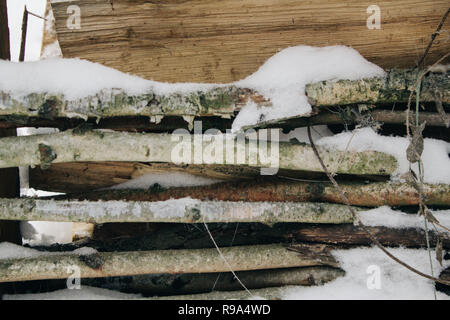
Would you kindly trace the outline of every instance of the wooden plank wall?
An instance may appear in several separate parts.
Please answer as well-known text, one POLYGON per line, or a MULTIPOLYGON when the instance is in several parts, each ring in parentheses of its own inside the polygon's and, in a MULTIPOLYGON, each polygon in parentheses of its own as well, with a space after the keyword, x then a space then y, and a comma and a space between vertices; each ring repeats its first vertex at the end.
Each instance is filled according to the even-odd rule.
MULTIPOLYGON (((245 77, 253 72, 280 49, 301 44, 317 46, 336 45, 347 45, 353 47, 369 60, 385 68, 414 66, 420 57, 449 5, 448 0, 398 0, 394 1, 328 0, 305 1, 291 0, 156 0, 152 1, 136 0, 59 0, 52 4, 56 20, 56 29, 64 57, 79 57, 159 81, 180 82, 231 82, 245 77), (369 30, 366 25, 368 6, 377 4, 381 10, 381 30, 369 30), (68 5, 79 5, 81 12, 80 29, 67 28, 68 5)), ((450 50, 450 42, 448 34, 442 33, 425 62, 431 64, 450 50)), ((450 19, 446 20, 443 30, 450 30, 450 19)))

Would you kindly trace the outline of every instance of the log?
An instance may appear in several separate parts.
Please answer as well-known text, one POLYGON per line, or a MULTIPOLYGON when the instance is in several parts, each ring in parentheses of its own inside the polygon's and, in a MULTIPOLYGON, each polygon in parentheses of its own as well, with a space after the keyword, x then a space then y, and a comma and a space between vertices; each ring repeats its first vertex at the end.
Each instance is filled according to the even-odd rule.
MULTIPOLYGON (((97 130, 81 132, 76 129, 54 134, 4 138, 0 140, 0 168, 35 165, 39 165, 43 168, 47 168, 53 163, 60 163, 78 161, 131 161, 177 163, 182 164, 215 162, 220 164, 241 165, 247 165, 251 167, 265 167, 276 166, 283 169, 322 172, 321 166, 316 159, 311 147, 307 145, 280 142, 279 144, 267 143, 266 160, 261 161, 261 147, 258 152, 257 142, 236 138, 217 138, 220 143, 218 147, 216 141, 210 142, 187 135, 123 133, 97 130), (208 151, 222 156, 214 158, 208 153, 208 151)), ((389 175, 396 170, 397 162, 393 156, 378 152, 371 151, 363 152, 345 152, 321 148, 319 153, 327 166, 334 169, 336 173, 367 175, 389 175)))
MULTIPOLYGON (((295 117, 284 120, 276 120, 263 122, 253 126, 247 126, 243 129, 257 128, 260 129, 273 128, 294 129, 300 127, 305 127, 308 125, 322 125, 345 124, 354 124, 359 122, 355 115, 351 114, 344 117, 340 114, 334 113, 324 112, 310 117, 295 117)), ((373 110, 367 113, 374 121, 384 124, 397 124, 404 125, 406 120, 406 115, 405 111, 373 110)), ((438 113, 428 112, 419 112, 419 123, 426 121, 426 126, 444 127, 447 125, 438 113)), ((446 114, 446 118, 450 120, 450 114, 446 114)))
POLYGON ((227 248, 222 248, 221 251, 228 265, 224 261, 215 249, 146 251, 99 253, 95 255, 95 259, 102 262, 100 267, 91 265, 86 258, 80 259, 79 255, 68 254, 44 256, 37 258, 11 259, 0 260, 0 282, 22 281, 48 279, 60 279, 67 278, 70 274, 68 267, 79 266, 82 278, 86 278, 169 273, 169 274, 192 273, 229 272, 229 266, 235 271, 243 271, 282 268, 324 266, 338 267, 338 264, 329 253, 329 248, 315 245, 305 246, 303 252, 294 252, 281 245, 273 244, 272 245, 246 246, 227 248))
MULTIPOLYGON (((278 243, 318 243, 342 246, 367 246, 373 244, 362 228, 349 224, 316 224, 280 223, 272 226, 250 223, 237 223, 218 224, 209 224, 209 228, 217 244, 222 247, 233 245, 248 245, 278 243)), ((182 248, 187 249, 212 248, 213 244, 203 226, 175 224, 111 223, 96 226, 92 239, 82 245, 93 247, 100 251, 129 251, 138 246, 142 250, 169 249, 182 248)), ((366 227, 383 245, 391 247, 426 248, 426 239, 424 231, 415 228, 397 229, 379 226, 377 227, 366 227)), ((445 249, 450 249, 450 239, 448 234, 443 234, 442 244, 445 249)), ((435 246, 438 236, 433 230, 429 234, 431 246, 435 246)), ((59 246, 54 250, 64 251, 73 250, 74 243, 69 246, 59 246)), ((46 251, 50 248, 41 248, 46 251)))
MULTIPOLYGON (((2 91, 0 87, 0 115, 2 120, 8 122, 15 122, 22 126, 30 121, 26 118, 46 119, 55 120, 61 118, 101 119, 119 117, 130 117, 145 116, 157 124, 165 117, 182 117, 191 124, 195 117, 220 117, 228 119, 234 116, 248 101, 252 101, 261 106, 270 106, 271 102, 259 93, 246 88, 240 88, 233 85, 226 85, 185 93, 174 93, 163 95, 151 91, 135 96, 129 96, 121 88, 105 89, 95 95, 73 100, 67 100, 62 93, 55 92, 33 93, 26 95, 2 91)), ((417 72, 406 70, 393 70, 384 78, 374 78, 352 81, 348 80, 319 82, 306 86, 306 93, 313 106, 321 107, 362 103, 366 104, 407 102, 411 91, 413 91, 417 76, 417 72)), ((447 75, 442 73, 430 73, 422 79, 421 102, 435 102, 435 90, 440 90, 443 104, 450 104, 450 81, 447 75)), ((151 123, 147 125, 151 129, 151 123)))
MULTIPOLYGON (((64 57, 77 57, 100 63, 150 79, 172 82, 229 82, 241 79, 256 71, 264 61, 276 53, 279 49, 301 44, 319 46, 340 44, 353 47, 369 60, 385 68, 400 67, 413 68, 448 7, 448 0, 421 1, 413 0, 381 0, 376 3, 381 12, 381 24, 379 30, 370 29, 365 25, 372 13, 367 13, 367 9, 373 3, 350 0, 344 4, 339 0, 317 0, 313 2, 303 2, 288 0, 258 0, 244 1, 224 0, 220 1, 208 0, 201 1, 187 0, 140 1, 122 0, 107 1, 81 0, 75 1, 58 1, 52 5, 56 20, 56 30, 64 57), (81 21, 80 29, 68 29, 71 14, 66 11, 72 3, 80 7, 81 21)), ((445 34, 441 34, 427 56, 426 64, 432 63, 448 52, 448 44, 445 40, 445 34)), ((448 19, 442 29, 449 30, 448 19)))
POLYGON ((277 300, 282 300, 284 294, 288 289, 294 287, 288 286, 284 286, 282 287, 272 287, 260 289, 254 289, 249 293, 243 290, 237 291, 213 291, 208 293, 192 294, 183 295, 165 296, 158 296, 139 299, 142 300, 204 300, 247 300, 254 299, 277 300))
MULTIPOLYGON (((82 285, 85 285, 130 293, 139 293, 149 296, 160 296, 201 293, 210 292, 211 290, 218 291, 229 291, 242 290, 242 286, 237 281, 232 273, 186 274, 171 275, 167 274, 157 275, 141 275, 123 278, 119 277, 108 278, 86 279, 82 280, 82 285)), ((321 285, 344 275, 344 271, 340 269, 323 266, 312 267, 292 268, 248 271, 244 271, 236 272, 236 275, 249 290, 255 289, 293 285, 300 285, 304 286, 321 285)))
POLYGON ((91 201, 43 200, 31 198, 21 198, 19 199, 0 199, 0 219, 11 220, 39 221, 80 222, 98 223, 113 222, 160 222, 181 223, 224 222, 257 222, 269 224, 281 222, 330 223, 350 223, 354 220, 345 205, 322 203, 285 203, 267 202, 253 203, 222 201, 201 201, 187 198, 157 202, 111 201, 91 201))
MULTIPOLYGON (((328 202, 344 204, 337 191, 329 182, 309 182, 278 179, 266 179, 256 178, 253 180, 224 182, 206 186, 161 188, 148 190, 136 190, 132 189, 116 190, 106 190, 76 193, 53 197, 55 199, 87 200, 94 201, 102 200, 153 201, 163 201, 171 199, 178 199, 188 197, 205 201, 234 201, 257 202, 263 201, 276 202, 328 202)), ((416 189, 407 183, 381 182, 362 183, 354 182, 341 182, 340 186, 347 196, 350 204, 357 206, 373 207, 384 206, 406 206, 419 205, 419 195, 416 189)), ((425 203, 429 205, 450 206, 450 184, 424 184, 423 189, 425 197, 425 203)))

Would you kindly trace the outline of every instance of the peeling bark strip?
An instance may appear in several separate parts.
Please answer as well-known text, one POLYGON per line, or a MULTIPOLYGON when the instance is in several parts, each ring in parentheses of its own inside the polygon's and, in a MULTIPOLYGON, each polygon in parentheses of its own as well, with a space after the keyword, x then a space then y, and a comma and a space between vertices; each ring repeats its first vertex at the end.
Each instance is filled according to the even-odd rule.
MULTIPOLYGON (((54 163, 89 161, 126 161, 178 163, 188 164, 193 163, 204 163, 209 151, 216 154, 222 154, 222 164, 226 163, 232 165, 247 165, 253 167, 267 167, 276 164, 268 162, 273 160, 277 161, 279 169, 299 170, 321 172, 321 168, 310 146, 301 144, 283 143, 276 145, 268 143, 265 153, 254 141, 233 138, 220 140, 221 144, 217 147, 215 138, 208 142, 195 140, 192 135, 148 134, 112 132, 100 130, 82 131, 74 129, 55 134, 0 138, 0 168, 48 164, 42 161, 41 144, 45 144, 45 150, 50 151, 54 163), (266 163, 261 163, 261 151, 267 159, 273 157, 275 149, 279 152, 277 159, 272 159, 266 163), (230 158, 230 149, 234 153, 230 158), (239 154, 244 155, 240 160, 239 154), (230 144, 232 147, 227 149, 230 144)), ((320 149, 321 155, 328 167, 335 172, 345 174, 374 175, 389 175, 393 173, 398 165, 394 157, 383 153, 371 151, 363 152, 345 152, 333 150, 320 149)))
MULTIPOLYGON (((79 260, 79 256, 71 255, 57 255, 34 258, 0 260, 0 282, 20 281, 50 279, 62 279, 70 276, 74 266, 79 266, 82 278, 121 276, 145 274, 160 274, 229 272, 229 268, 222 258, 215 249, 194 249, 190 250, 166 250, 98 253, 103 263, 102 267, 95 270, 79 260)), ((324 266, 338 267, 338 264, 328 251, 330 249, 322 245, 314 245, 304 246, 302 252, 294 252, 279 244, 272 245, 240 246, 221 249, 223 256, 234 271, 242 271, 299 267, 324 266)))
MULTIPOLYGON (((136 96, 129 96, 121 89, 105 89, 95 95, 73 100, 67 100, 63 94, 57 92, 33 93, 25 96, 0 90, 0 115, 12 122, 16 116, 22 123, 24 117, 34 117, 50 119, 61 118, 105 118, 131 116, 149 116, 153 122, 159 122, 165 116, 181 116, 190 121, 195 117, 202 117, 219 116, 225 118, 231 118, 249 99, 261 106, 266 106, 272 104, 260 94, 249 89, 236 87, 231 84, 210 89, 188 93, 175 93, 164 95, 149 92, 136 96)), ((396 70, 389 73, 387 78, 375 78, 353 81, 348 80, 320 82, 306 86, 306 93, 315 107, 326 106, 344 105, 358 103, 383 103, 408 102, 409 91, 413 89, 417 73, 404 70, 396 70)), ((435 102, 435 90, 440 91, 442 103, 450 104, 450 81, 446 74, 428 74, 422 82, 421 102, 435 102)))
MULTIPOLYGON (((232 181, 205 186, 185 187, 175 187, 167 189, 153 190, 106 190, 71 194, 54 197, 54 199, 69 199, 97 201, 102 200, 153 201, 163 201, 171 199, 178 199, 188 197, 205 201, 211 200, 257 202, 261 201, 278 202, 309 202, 313 201, 339 203, 344 204, 336 190, 331 184, 327 183, 275 180, 270 181, 256 179, 251 181, 232 181)), ((373 183, 341 183, 340 185, 346 194, 351 204, 357 206, 376 207, 385 205, 394 206, 419 205, 419 194, 416 189, 405 183, 375 182, 373 183)), ((450 184, 425 184, 423 188, 425 197, 425 203, 429 205, 435 205, 450 206, 450 184)))
POLYGON ((88 222, 95 223, 118 222, 168 222, 172 223, 257 222, 269 224, 281 222, 330 223, 352 223, 353 219, 344 206, 336 204, 318 203, 253 203, 222 201, 202 201, 190 199, 169 200, 160 202, 104 201, 93 202, 85 201, 64 201, 44 200, 29 198, 19 199, 0 199, 0 219, 11 220, 44 221, 88 222))

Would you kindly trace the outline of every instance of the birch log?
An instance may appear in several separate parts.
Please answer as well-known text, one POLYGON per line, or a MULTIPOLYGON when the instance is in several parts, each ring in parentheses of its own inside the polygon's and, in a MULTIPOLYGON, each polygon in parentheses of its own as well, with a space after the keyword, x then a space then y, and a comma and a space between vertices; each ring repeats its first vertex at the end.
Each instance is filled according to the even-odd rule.
MULTIPOLYGON (((209 142, 200 135, 176 134, 150 134, 115 132, 101 130, 83 131, 76 129, 54 134, 0 138, 0 168, 41 165, 41 167, 49 167, 51 163, 58 163, 78 161, 129 161, 174 163, 181 164, 200 163, 205 164, 212 163, 236 165, 247 165, 253 167, 273 167, 283 169, 322 172, 322 168, 317 160, 311 147, 307 145, 280 142, 275 144, 264 141, 251 140, 221 135, 210 136, 209 142)), ((338 173, 366 175, 388 175, 394 172, 397 166, 397 161, 393 156, 378 152, 371 151, 361 152, 346 152, 321 148, 319 151, 323 160, 329 169, 338 173)))
POLYGON ((228 272, 230 267, 235 271, 242 271, 283 268, 319 266, 324 265, 338 268, 338 264, 328 252, 329 248, 319 245, 304 246, 302 252, 292 251, 281 245, 275 244, 271 245, 248 246, 221 248, 223 259, 215 249, 170 250, 100 253, 94 255, 97 262, 95 268, 89 263, 89 256, 84 256, 69 254, 42 256, 35 258, 12 259, 0 260, 0 282, 4 282, 68 278, 73 272, 74 265, 79 267, 82 278, 86 278, 168 273, 170 274, 193 273, 228 272))
MULTIPOLYGON (((162 188, 158 190, 135 190, 131 189, 117 190, 106 190, 76 193, 54 197, 54 199, 91 200, 89 201, 108 200, 149 201, 161 201, 188 197, 205 201, 211 200, 220 201, 235 201, 258 202, 262 201, 279 202, 312 202, 316 201, 321 202, 343 203, 338 191, 328 182, 309 182, 272 179, 268 180, 256 178, 250 181, 236 181, 226 182, 205 186, 162 188)), ((375 207, 385 205, 394 206, 419 205, 419 194, 413 186, 405 183, 383 182, 361 183, 341 182, 340 186, 351 204, 357 206, 375 207)), ((433 205, 450 206, 450 184, 424 184, 423 189, 426 204, 433 205)))
MULTIPOLYGON (((94 118, 98 119, 115 117, 138 116, 150 117, 153 122, 159 122, 163 118, 169 116, 177 116, 184 117, 189 123, 196 117, 206 117, 217 116, 225 118, 231 118, 250 100, 261 106, 271 106, 270 100, 254 90, 246 88, 240 88, 233 85, 224 85, 186 93, 174 93, 163 95, 150 91, 138 95, 130 96, 122 89, 105 89, 94 95, 72 100, 66 99, 63 93, 59 92, 30 93, 26 95, 4 91, 0 87, 0 116, 3 120, 10 121, 18 120, 18 124, 25 122, 27 117, 52 119, 61 118, 94 118)), ((311 103, 317 107, 343 105, 361 103, 366 104, 407 102, 411 90, 413 90, 417 73, 406 70, 395 70, 388 73, 387 78, 374 78, 352 81, 348 80, 319 82, 306 86, 306 93, 311 103)), ((435 90, 440 90, 443 104, 450 104, 450 81, 447 74, 435 74, 425 76, 422 82, 421 102, 435 101, 435 90)))
POLYGON ((110 222, 168 222, 172 223, 255 222, 270 224, 281 222, 328 223, 351 223, 354 219, 346 206, 337 204, 317 203, 285 203, 267 202, 253 203, 222 201, 201 201, 187 198, 175 200, 153 202, 115 201, 61 201, 19 198, 21 199, 0 199, 0 219, 9 220, 77 222, 103 223, 110 222))

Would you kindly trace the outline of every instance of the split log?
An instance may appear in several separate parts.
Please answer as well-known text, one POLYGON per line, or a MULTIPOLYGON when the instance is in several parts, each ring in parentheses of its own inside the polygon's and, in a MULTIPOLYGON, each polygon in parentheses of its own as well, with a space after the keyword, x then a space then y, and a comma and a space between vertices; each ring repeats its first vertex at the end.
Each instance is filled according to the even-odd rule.
POLYGON ((80 256, 72 254, 43 256, 36 258, 14 259, 0 260, 0 282, 22 281, 46 279, 62 279, 70 276, 74 266, 79 266, 82 278, 121 276, 145 274, 161 274, 228 272, 230 267, 235 271, 242 271, 297 267, 324 266, 338 267, 338 264, 330 254, 328 247, 315 245, 303 246, 303 251, 292 251, 282 245, 275 244, 271 245, 246 246, 227 248, 222 248, 221 251, 227 263, 223 259, 215 249, 181 250, 164 250, 125 252, 101 253, 95 254, 96 261, 95 266, 90 263, 89 255, 80 260, 80 256))
MULTIPOLYGON (((141 275, 123 278, 119 277, 108 278, 86 279, 82 280, 82 285, 98 287, 130 293, 138 293, 155 296, 189 294, 209 292, 212 290, 217 291, 229 291, 242 290, 242 286, 231 272, 227 273, 185 274, 172 275, 168 274, 146 275, 141 275)), ((248 289, 256 289, 272 287, 278 287, 290 285, 300 285, 304 286, 321 285, 344 275, 344 271, 340 269, 323 266, 312 267, 292 268, 248 271, 239 271, 235 274, 248 289)))
POLYGON ((287 203, 267 202, 253 203, 222 201, 201 201, 189 198, 157 202, 125 201, 65 201, 44 200, 29 198, 21 198, 19 199, 0 199, 0 219, 11 220, 41 221, 80 222, 98 223, 113 222, 160 222, 181 223, 224 222, 257 222, 269 224, 281 222, 330 223, 350 223, 354 220, 345 205, 322 203, 287 203))
MULTIPOLYGON (((328 202, 344 204, 337 190, 328 182, 307 182, 288 180, 270 179, 266 180, 257 178, 250 181, 235 181, 219 183, 207 186, 162 188, 147 190, 106 190, 77 193, 54 197, 54 199, 69 199, 97 201, 102 200, 153 201, 163 201, 171 199, 178 199, 188 197, 205 201, 234 201, 257 202, 261 201, 278 202, 328 202)), ((387 205, 393 206, 419 205, 419 195, 416 189, 410 185, 405 183, 382 182, 362 183, 342 182, 340 186, 351 204, 356 206, 375 207, 387 205)), ((450 184, 424 184, 423 189, 425 197, 425 203, 429 205, 450 206, 450 184)))
MULTIPOLYGON (((129 161, 179 163, 206 163, 208 156, 211 163, 238 165, 247 165, 253 167, 267 167, 271 165, 283 169, 322 172, 322 168, 317 160, 311 147, 307 145, 280 142, 279 144, 267 143, 266 160, 262 161, 261 152, 258 148, 257 141, 230 137, 219 136, 211 141, 199 141, 191 135, 146 134, 115 132, 97 130, 81 132, 77 130, 69 130, 61 133, 18 137, 9 137, 0 139, 0 168, 35 165, 43 167, 49 167, 51 163, 58 163, 78 161, 129 161), (216 159, 207 153, 208 148, 210 153, 221 154, 216 159)), ((319 152, 326 165, 337 173, 367 175, 389 175, 396 170, 397 162, 393 156, 374 151, 358 152, 345 152, 321 148, 319 152)))
MULTIPOLYGON (((347 45, 353 47, 369 60, 385 68, 415 66, 419 55, 425 47, 448 7, 448 0, 421 1, 411 0, 379 0, 376 4, 381 10, 381 30, 373 30, 366 27, 366 21, 372 14, 367 12, 370 3, 357 0, 347 0, 344 6, 340 0, 317 0, 313 2, 303 2, 288 0, 261 0, 257 1, 211 0, 196 1, 190 0, 137 1, 123 0, 105 1, 80 0, 76 1, 53 1, 52 5, 56 20, 56 30, 64 57, 75 57, 89 60, 154 80, 172 82, 230 82, 244 78, 258 69, 264 61, 281 49, 301 44, 316 46, 333 45, 347 45), (81 29, 68 28, 71 13, 66 10, 73 4, 79 6, 81 11, 81 29)), ((427 57, 427 63, 432 63, 449 51, 444 32, 432 47, 427 57)), ((442 30, 449 30, 448 19, 442 30)))
MULTIPOLYGON (((4 121, 11 122, 17 121, 19 126, 27 122, 26 117, 47 119, 68 118, 81 118, 87 120, 92 117, 98 120, 105 118, 146 116, 150 117, 152 122, 158 123, 165 117, 182 117, 191 124, 195 117, 216 117, 231 118, 250 100, 261 106, 270 106, 271 102, 259 93, 249 89, 237 87, 233 85, 226 85, 187 93, 175 93, 163 95, 150 91, 137 96, 128 96, 122 89, 105 89, 95 95, 73 100, 67 100, 62 93, 55 92, 33 93, 26 95, 4 92, 0 87, 0 115, 4 121)), ((319 82, 306 86, 306 94, 313 105, 317 107, 343 105, 362 103, 368 104, 408 102, 410 90, 414 90, 417 73, 405 70, 393 70, 384 78, 374 78, 352 81, 348 80, 319 82)), ((443 104, 450 104, 450 81, 446 74, 431 73, 422 79, 421 102, 435 102, 435 90, 440 90, 443 104)))

